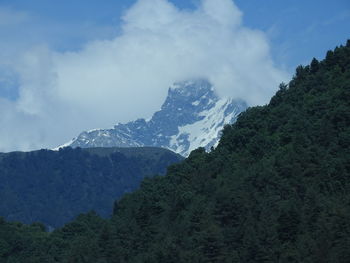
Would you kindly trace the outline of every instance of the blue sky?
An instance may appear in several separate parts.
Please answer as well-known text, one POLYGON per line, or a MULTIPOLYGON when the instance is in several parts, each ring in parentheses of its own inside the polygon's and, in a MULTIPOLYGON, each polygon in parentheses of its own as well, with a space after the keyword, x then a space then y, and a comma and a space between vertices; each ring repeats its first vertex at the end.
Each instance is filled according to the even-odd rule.
POLYGON ((313 57, 322 59, 328 50, 345 43, 350 36, 350 0, 234 0, 99 0, 0 0, 0 112, 0 151, 23 150, 54 147, 70 140, 83 130, 95 128, 108 128, 119 122, 124 122, 143 117, 147 118, 160 108, 169 86, 174 82, 197 77, 207 78, 214 84, 219 95, 241 98, 253 106, 267 103, 282 81, 289 82, 296 66, 309 63, 313 57))
MULTIPOLYGON (((299 64, 308 63, 312 57, 322 58, 326 51, 345 42, 350 36, 350 1, 346 0, 286 0, 282 1, 276 0, 235 0, 236 4, 244 14, 243 23, 250 28, 262 30, 267 33, 271 42, 272 54, 278 64, 285 66, 288 70, 292 70, 299 64)), ((0 6, 9 8, 15 11, 22 11, 31 16, 32 20, 23 30, 27 32, 29 39, 34 42, 44 42, 58 50, 73 50, 79 48, 88 41, 95 39, 111 38, 118 33, 122 15, 136 0, 105 0, 101 1, 93 0, 62 0, 58 1, 44 0, 0 0, 0 6)), ((196 7, 199 1, 193 0, 171 0, 178 8, 191 9, 196 7)), ((7 32, 0 38, 3 42, 5 37, 12 39, 19 39, 18 31, 7 32)))

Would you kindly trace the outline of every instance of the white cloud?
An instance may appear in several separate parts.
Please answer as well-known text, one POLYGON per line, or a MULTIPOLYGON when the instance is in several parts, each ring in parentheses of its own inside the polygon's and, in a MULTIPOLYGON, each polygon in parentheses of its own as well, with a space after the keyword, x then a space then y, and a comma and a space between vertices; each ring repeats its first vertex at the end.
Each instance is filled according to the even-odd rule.
POLYGON ((203 0, 198 8, 192 11, 180 10, 166 0, 138 0, 124 15, 121 33, 112 40, 102 40, 89 43, 80 51, 59 53, 42 46, 29 50, 11 65, 20 77, 19 97, 17 101, 2 103, 3 116, 0 116, 0 151, 15 150, 19 149, 26 150, 43 147, 53 147, 70 139, 84 129, 110 126, 118 122, 124 122, 140 117, 147 117, 159 109, 166 95, 167 89, 173 82, 191 78, 203 77, 209 79, 216 87, 220 95, 242 98, 252 105, 266 103, 277 88, 278 83, 286 79, 286 74, 275 67, 270 56, 269 44, 264 33, 244 27, 241 22, 242 14, 231 0, 203 0))

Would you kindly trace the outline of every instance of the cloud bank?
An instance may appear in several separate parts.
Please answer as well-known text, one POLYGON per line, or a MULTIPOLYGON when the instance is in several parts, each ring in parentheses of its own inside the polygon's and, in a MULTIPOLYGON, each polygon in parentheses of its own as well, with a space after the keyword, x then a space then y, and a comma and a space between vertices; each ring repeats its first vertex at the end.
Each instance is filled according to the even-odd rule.
POLYGON ((206 78, 214 84, 219 95, 245 99, 250 105, 266 104, 277 88, 279 83, 287 78, 287 74, 275 67, 270 55, 268 40, 263 32, 247 28, 242 23, 242 13, 231 0, 202 0, 195 10, 181 10, 166 0, 138 0, 124 15, 120 34, 111 40, 101 40, 88 43, 79 51, 59 53, 44 46, 32 47, 14 59, 12 63, 5 65, 18 75, 18 97, 14 100, 2 98, 0 102, 0 151, 21 150, 29 150, 44 147, 54 147, 67 141, 85 129, 108 127, 120 122, 124 122, 141 117, 149 117, 155 111, 159 109, 166 95, 168 87, 174 82, 194 78, 206 78))

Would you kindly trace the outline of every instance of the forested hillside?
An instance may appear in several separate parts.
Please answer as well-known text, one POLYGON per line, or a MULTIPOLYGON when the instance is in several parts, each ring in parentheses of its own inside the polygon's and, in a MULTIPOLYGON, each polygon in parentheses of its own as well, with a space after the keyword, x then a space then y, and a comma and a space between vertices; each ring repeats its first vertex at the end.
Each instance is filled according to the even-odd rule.
POLYGON ((149 148, 103 148, 79 149, 65 148, 58 151, 43 150, 31 152, 15 152, 0 155, 0 215, 11 221, 15 220, 26 223, 41 222, 50 227, 58 227, 74 219, 78 214, 94 210, 101 216, 106 217, 111 215, 114 200, 119 199, 124 193, 136 190, 144 177, 159 174, 165 174, 167 166, 183 159, 181 156, 164 149, 148 147, 149 148))
POLYGON ((249 109, 239 117, 236 123, 225 128, 219 146, 209 154, 202 149, 194 150, 184 162, 170 167, 166 176, 144 180, 140 190, 127 195, 115 204, 114 214, 110 220, 104 220, 92 213, 79 216, 76 220, 51 233, 45 233, 40 225, 26 226, 14 223, 0 222, 0 257, 8 262, 215 262, 349 262, 350 254, 350 60, 350 40, 347 45, 328 52, 325 60, 320 62, 314 59, 309 66, 297 68, 295 75, 289 84, 281 84, 279 90, 268 105, 249 109))

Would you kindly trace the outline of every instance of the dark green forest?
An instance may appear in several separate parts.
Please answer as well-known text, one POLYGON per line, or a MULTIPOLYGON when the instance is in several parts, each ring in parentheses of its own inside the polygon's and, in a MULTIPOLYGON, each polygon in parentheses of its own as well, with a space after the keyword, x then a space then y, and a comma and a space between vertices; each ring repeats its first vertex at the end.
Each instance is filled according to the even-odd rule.
POLYGON ((164 149, 148 147, 142 148, 106 148, 74 149, 67 147, 58 151, 42 150, 30 152, 20 152, 4 153, 0 155, 0 215, 7 220, 27 223, 42 222, 51 229, 62 226, 72 220, 79 214, 94 210, 101 216, 106 217, 112 214, 114 201, 126 193, 137 189, 143 178, 157 174, 165 175, 167 166, 183 159, 182 157, 170 151, 164 149))
POLYGON ((250 108, 240 115, 236 123, 225 127, 221 140, 217 148, 209 153, 200 148, 192 152, 185 161, 169 167, 166 175, 143 180, 140 190, 126 195, 114 204, 114 213, 110 219, 103 219, 93 212, 78 216, 74 221, 50 233, 46 232, 41 224, 24 225, 19 223, 0 221, 0 258, 5 262, 163 262, 350 262, 350 57, 350 40, 346 45, 338 47, 333 51, 329 51, 323 61, 312 60, 311 65, 298 67, 292 80, 287 84, 282 83, 268 105, 250 108))

